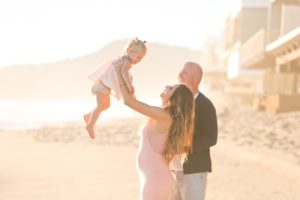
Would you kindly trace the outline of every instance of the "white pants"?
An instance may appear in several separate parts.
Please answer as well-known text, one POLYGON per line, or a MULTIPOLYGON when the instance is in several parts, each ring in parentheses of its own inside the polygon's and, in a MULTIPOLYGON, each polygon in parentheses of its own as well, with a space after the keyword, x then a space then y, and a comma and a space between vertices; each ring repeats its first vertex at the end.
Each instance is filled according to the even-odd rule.
POLYGON ((172 174, 175 179, 177 183, 172 192, 170 200, 203 200, 205 199, 205 195, 207 182, 207 172, 201 173, 187 174, 183 174, 183 172, 181 171, 172 171, 172 174))

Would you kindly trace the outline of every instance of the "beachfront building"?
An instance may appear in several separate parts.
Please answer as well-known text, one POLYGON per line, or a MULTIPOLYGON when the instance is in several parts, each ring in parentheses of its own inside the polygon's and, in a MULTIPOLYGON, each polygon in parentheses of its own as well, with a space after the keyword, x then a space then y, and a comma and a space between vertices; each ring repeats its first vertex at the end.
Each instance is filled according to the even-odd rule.
MULTIPOLYGON (((260 38, 263 33, 259 33, 261 29, 266 29, 267 25, 269 0, 241 0, 235 2, 229 15, 226 21, 222 39, 223 43, 221 47, 222 51, 220 58, 221 62, 227 67, 228 84, 226 86, 226 93, 229 100, 235 103, 239 103, 236 101, 240 101, 252 103, 254 97, 263 93, 262 85, 263 79, 263 71, 244 68, 240 67, 253 59, 243 52, 244 46, 250 46, 246 44, 252 36, 258 33, 260 38)), ((261 48, 263 52, 264 47, 248 47, 256 49, 261 48)))
POLYGON ((240 67, 244 69, 262 69, 264 73, 263 78, 263 82, 261 83, 263 95, 256 95, 255 99, 259 108, 274 112, 280 112, 296 110, 300 109, 299 72, 300 74, 300 1, 294 0, 271 0, 269 3, 268 10, 267 27, 263 28, 259 30, 240 47, 240 67))
POLYGON ((300 0, 273 0, 270 5, 268 25, 267 45, 265 49, 266 53, 274 58, 273 65, 267 71, 265 79, 265 90, 266 94, 265 105, 265 109, 277 112, 285 111, 300 110, 300 0))
POLYGON ((234 76, 231 82, 237 84, 231 84, 231 91, 229 83, 229 93, 236 90, 235 88, 241 88, 236 94, 251 93, 253 98, 251 99, 256 107, 262 109, 274 112, 280 112, 296 110, 300 109, 300 15, 300 0, 267 0, 256 1, 255 9, 254 5, 250 6, 247 1, 243 1, 241 8, 237 13, 238 20, 233 18, 241 24, 241 26, 235 26, 236 38, 235 40, 240 42, 235 47, 235 61, 231 63, 232 53, 228 57, 228 72, 235 72, 234 76), (242 83, 249 77, 250 72, 260 72, 253 74, 258 74, 249 79, 247 84, 242 83), (237 69, 232 71, 233 66, 237 69))

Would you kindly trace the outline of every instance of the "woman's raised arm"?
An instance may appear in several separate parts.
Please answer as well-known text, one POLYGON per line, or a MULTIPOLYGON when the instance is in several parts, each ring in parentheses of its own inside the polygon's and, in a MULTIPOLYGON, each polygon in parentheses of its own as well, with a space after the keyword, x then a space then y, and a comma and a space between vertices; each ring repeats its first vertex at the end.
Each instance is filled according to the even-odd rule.
POLYGON ((116 74, 119 81, 121 93, 122 93, 124 104, 136 111, 142 114, 154 119, 158 121, 165 120, 169 120, 170 118, 169 114, 163 108, 149 105, 145 103, 139 101, 129 93, 127 86, 121 74, 121 71, 123 63, 123 62, 119 60, 114 62, 116 74))

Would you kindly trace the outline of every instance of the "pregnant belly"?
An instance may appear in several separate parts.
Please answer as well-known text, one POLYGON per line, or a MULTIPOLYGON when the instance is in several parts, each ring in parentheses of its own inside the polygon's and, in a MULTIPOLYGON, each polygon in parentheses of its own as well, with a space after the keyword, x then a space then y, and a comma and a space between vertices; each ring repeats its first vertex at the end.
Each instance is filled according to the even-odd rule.
POLYGON ((162 200, 168 199, 170 193, 172 188, 175 184, 175 182, 168 167, 164 161, 160 157, 146 154, 137 154, 137 165, 138 173, 140 181, 141 188, 141 192, 143 199, 155 199, 159 200, 164 199, 162 200))
POLYGON ((155 155, 141 152, 137 154, 137 165, 138 173, 143 176, 154 177, 159 177, 163 178, 164 177, 168 179, 171 177, 171 173, 169 168, 167 164, 166 164, 161 156, 154 154, 155 155))

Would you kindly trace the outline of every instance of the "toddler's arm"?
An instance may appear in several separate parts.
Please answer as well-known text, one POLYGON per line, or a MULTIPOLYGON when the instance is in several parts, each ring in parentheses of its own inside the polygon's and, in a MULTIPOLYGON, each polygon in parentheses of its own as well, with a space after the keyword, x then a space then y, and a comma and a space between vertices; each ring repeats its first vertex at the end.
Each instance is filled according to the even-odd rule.
POLYGON ((125 59, 123 63, 122 70, 121 69, 121 74, 123 78, 130 93, 133 94, 134 92, 134 87, 132 85, 131 78, 129 74, 129 71, 132 65, 125 59))

